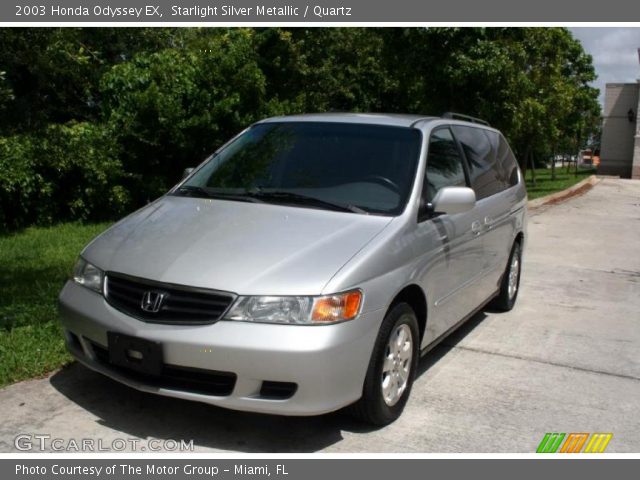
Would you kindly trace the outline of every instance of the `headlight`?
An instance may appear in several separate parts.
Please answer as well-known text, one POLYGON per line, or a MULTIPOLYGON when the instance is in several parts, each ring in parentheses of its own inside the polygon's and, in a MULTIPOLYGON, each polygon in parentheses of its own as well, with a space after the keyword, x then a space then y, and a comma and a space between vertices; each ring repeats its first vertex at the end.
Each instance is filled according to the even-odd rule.
POLYGON ((82 258, 81 256, 75 265, 73 273, 73 280, 77 283, 99 293, 103 292, 102 291, 103 272, 99 269, 82 258))
POLYGON ((334 323, 354 319, 359 313, 362 297, 362 293, 357 290, 344 293, 317 297, 255 296, 239 297, 223 319, 230 320, 265 323, 296 324, 304 325, 334 323))

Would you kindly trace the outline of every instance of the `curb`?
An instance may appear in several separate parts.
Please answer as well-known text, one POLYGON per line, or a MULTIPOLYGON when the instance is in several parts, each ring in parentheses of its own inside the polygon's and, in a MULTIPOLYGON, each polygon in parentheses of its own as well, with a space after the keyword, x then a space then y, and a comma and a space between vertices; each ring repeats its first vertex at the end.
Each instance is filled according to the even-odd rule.
POLYGON ((529 209, 535 209, 543 206, 556 204, 575 196, 581 195, 589 190, 601 180, 595 175, 591 175, 591 176, 564 190, 542 197, 529 201, 527 205, 529 209))

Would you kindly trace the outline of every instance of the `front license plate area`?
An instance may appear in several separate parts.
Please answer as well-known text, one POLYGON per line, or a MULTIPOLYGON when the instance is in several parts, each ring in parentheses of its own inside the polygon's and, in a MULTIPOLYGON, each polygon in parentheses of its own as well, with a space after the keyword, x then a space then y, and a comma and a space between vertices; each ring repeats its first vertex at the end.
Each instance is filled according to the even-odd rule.
POLYGON ((149 375, 158 376, 162 373, 163 362, 162 349, 162 344, 137 337, 113 332, 107 332, 109 356, 109 361, 114 365, 132 370, 141 373, 149 375))

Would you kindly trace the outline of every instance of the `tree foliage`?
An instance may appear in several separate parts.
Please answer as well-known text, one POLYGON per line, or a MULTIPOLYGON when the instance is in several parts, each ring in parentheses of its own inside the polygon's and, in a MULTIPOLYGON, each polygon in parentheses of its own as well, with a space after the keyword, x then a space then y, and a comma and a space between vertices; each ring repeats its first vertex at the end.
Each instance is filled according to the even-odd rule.
POLYGON ((15 226, 26 223, 52 223, 60 219, 103 219, 122 214, 130 203, 129 193, 122 184, 125 174, 119 159, 120 147, 110 131, 98 124, 70 122, 62 125, 53 124, 40 131, 37 135, 21 134, 0 138, 0 225, 15 226))
POLYGON ((97 219, 117 216, 161 194, 177 180, 183 168, 195 165, 234 134, 264 116, 306 112, 339 111, 403 112, 438 115, 447 110, 482 117, 506 133, 523 166, 528 158, 542 158, 559 149, 575 152, 597 128, 599 113, 596 90, 588 85, 595 77, 591 59, 566 28, 385 28, 137 29, 125 28, 0 29, 0 227, 11 228, 32 223, 49 223, 66 219, 97 219))

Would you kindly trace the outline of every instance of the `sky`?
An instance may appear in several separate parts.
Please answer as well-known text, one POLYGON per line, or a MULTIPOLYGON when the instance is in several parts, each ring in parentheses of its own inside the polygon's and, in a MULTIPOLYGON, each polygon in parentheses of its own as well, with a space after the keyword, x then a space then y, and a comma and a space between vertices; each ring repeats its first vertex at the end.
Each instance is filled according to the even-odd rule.
POLYGON ((634 82, 640 78, 640 66, 638 54, 638 48, 640 48, 640 27, 579 27, 570 29, 574 36, 581 41, 586 52, 592 55, 594 64, 598 78, 593 85, 600 89, 600 104, 604 102, 605 83, 621 83, 634 82))

